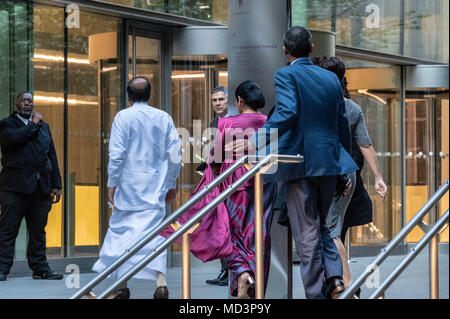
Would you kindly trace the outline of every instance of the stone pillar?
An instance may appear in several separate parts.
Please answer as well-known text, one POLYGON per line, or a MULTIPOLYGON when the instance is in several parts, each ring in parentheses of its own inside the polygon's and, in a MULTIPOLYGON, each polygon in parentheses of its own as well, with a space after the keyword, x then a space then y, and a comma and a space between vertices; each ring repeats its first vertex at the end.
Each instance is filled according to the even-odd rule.
POLYGON ((240 83, 246 80, 252 80, 259 84, 266 98, 266 106, 262 111, 267 114, 275 102, 275 94, 273 82, 273 73, 287 63, 282 49, 283 43, 283 36, 287 28, 288 19, 287 14, 286 2, 278 0, 228 0, 228 64, 230 104, 234 104, 234 92, 237 86, 240 83))

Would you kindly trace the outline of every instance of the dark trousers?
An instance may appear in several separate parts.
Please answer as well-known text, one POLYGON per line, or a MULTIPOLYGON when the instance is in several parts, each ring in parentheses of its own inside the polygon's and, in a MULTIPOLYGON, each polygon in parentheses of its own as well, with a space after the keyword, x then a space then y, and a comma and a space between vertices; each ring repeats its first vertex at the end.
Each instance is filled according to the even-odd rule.
POLYGON ((46 196, 42 195, 38 188, 34 193, 28 194, 24 194, 5 191, 0 191, 0 270, 8 274, 13 263, 15 243, 22 220, 25 217, 28 234, 29 238, 27 248, 27 258, 29 267, 33 271, 49 269, 46 257, 46 237, 45 228, 47 224, 47 217, 52 205, 50 194, 46 196))
POLYGON ((337 276, 342 277, 342 263, 337 249, 330 235, 329 229, 325 225, 325 220, 331 204, 336 187, 336 176, 324 176, 322 177, 309 177, 287 182, 286 197, 288 214, 292 232, 297 252, 300 258, 300 270, 305 292, 306 298, 311 299, 321 299, 325 298, 325 284, 324 279, 337 276))
POLYGON ((226 271, 228 269, 227 266, 226 260, 223 258, 220 259, 221 265, 221 272, 226 271))

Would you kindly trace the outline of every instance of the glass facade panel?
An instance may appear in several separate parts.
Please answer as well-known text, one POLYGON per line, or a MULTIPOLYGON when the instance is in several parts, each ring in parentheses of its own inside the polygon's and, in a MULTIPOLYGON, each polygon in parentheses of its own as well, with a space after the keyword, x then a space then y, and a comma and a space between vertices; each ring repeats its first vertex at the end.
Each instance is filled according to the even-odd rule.
POLYGON ((185 0, 181 1, 175 0, 106 0, 107 2, 139 8, 162 12, 203 20, 210 21, 223 24, 227 24, 227 0, 185 0))
POLYGON ((105 142, 102 138, 109 130, 108 124, 102 124, 102 112, 106 112, 112 115, 120 108, 120 51, 117 44, 121 42, 118 38, 121 27, 121 20, 81 11, 80 16, 80 28, 68 29, 68 171, 70 199, 72 203, 68 207, 68 216, 73 224, 69 226, 75 235, 68 238, 71 254, 79 255, 97 254, 100 241, 100 228, 101 216, 107 216, 106 212, 100 212, 106 208, 101 202, 102 175, 102 166, 107 164, 107 153, 102 152, 102 146, 105 142))
POLYGON ((401 41, 400 31, 401 19, 401 1, 379 0, 370 1, 352 0, 329 0, 325 1, 317 0, 292 0, 292 25, 301 25, 313 29, 323 30, 336 32, 336 43, 341 45, 350 46, 362 49, 381 51, 386 53, 401 54, 401 41))
MULTIPOLYGON (((33 12, 34 30, 34 51, 32 60, 33 64, 34 86, 34 99, 36 110, 43 115, 43 119, 49 123, 57 154, 60 173, 63 179, 64 165, 64 62, 64 9, 47 6, 34 6, 33 12)), ((48 256, 63 256, 63 223, 64 219, 63 214, 64 201, 62 200, 53 206, 48 218, 47 228, 46 226, 48 256)))
POLYGON ((348 1, 337 1, 335 21, 336 25, 336 42, 337 44, 370 50, 379 51, 384 53, 401 54, 401 1, 381 0, 364 1, 356 0, 348 1))
POLYGON ((428 1, 418 0, 364 0, 292 0, 292 25, 300 25, 309 28, 336 32, 336 44, 385 53, 401 55, 448 63, 449 59, 449 2, 445 0, 432 0, 428 1))
POLYGON ((404 51, 404 55, 413 57, 417 57, 435 61, 449 62, 449 1, 443 0, 405 0, 405 26, 404 30, 405 34, 404 51))
POLYGON ((373 208, 373 222, 366 225, 352 228, 351 233, 352 245, 384 245, 402 228, 401 192, 401 120, 400 85, 400 68, 382 64, 366 63, 362 60, 357 60, 341 57, 347 68, 346 76, 348 80, 348 87, 352 100, 360 105, 364 114, 369 134, 377 154, 378 163, 388 190, 386 200, 382 201, 374 187, 375 180, 372 172, 366 163, 361 174, 366 188, 372 200, 373 208))
POLYGON ((298 25, 303 26, 307 28, 320 30, 331 31, 335 29, 332 25, 333 19, 332 21, 333 12, 335 8, 334 4, 332 0, 292 0, 292 26, 298 25))
MULTIPOLYGON (((18 93, 25 90, 32 90, 33 86, 33 79, 31 75, 32 65, 31 59, 33 48, 33 26, 29 17, 32 15, 32 8, 31 4, 6 1, 1 1, 0 4, 0 101, 0 118, 2 119, 10 115, 15 108, 16 98, 18 93)), ((26 254, 26 250, 27 234, 25 221, 23 220, 16 240, 15 253, 16 258, 25 258, 26 254)))
POLYGON ((15 109, 15 102, 17 94, 24 90, 31 90, 33 85, 33 80, 31 76, 31 69, 32 65, 31 58, 33 47, 33 43, 32 39, 33 35, 33 24, 29 17, 32 15, 32 7, 30 4, 7 1, 0 1, 0 69, 0 112, 1 118, 9 116, 11 111, 15 109))

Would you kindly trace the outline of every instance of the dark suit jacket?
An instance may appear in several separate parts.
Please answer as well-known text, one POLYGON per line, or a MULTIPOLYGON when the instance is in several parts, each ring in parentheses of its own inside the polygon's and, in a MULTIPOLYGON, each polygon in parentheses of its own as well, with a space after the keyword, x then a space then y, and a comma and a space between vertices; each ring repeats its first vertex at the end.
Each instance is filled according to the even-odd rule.
MULTIPOLYGON (((210 128, 214 128, 217 129, 218 125, 218 123, 219 117, 215 117, 210 123, 210 128)), ((206 168, 206 163, 207 162, 203 161, 202 162, 196 169, 196 171, 200 171, 203 172, 206 168)), ((214 137, 214 136, 212 136, 211 138, 213 141, 214 137)))
MULTIPOLYGON (((262 128, 268 133, 271 128, 278 128, 278 154, 289 155, 304 155, 304 162, 300 164, 285 164, 279 165, 277 173, 264 176, 265 181, 286 181, 305 177, 343 175, 358 169, 348 152, 350 148, 350 130, 345 112, 345 103, 341 87, 337 76, 333 73, 316 66, 307 58, 302 58, 293 64, 279 69, 274 76, 276 95, 276 104, 274 112, 262 128)), ((261 129, 250 139, 260 151, 269 152, 267 145, 271 142, 269 134, 263 134, 261 129)))
POLYGON ((2 159, 1 158, 2 168, 0 175, 0 190, 10 191, 20 193, 33 193, 39 183, 39 188, 43 195, 50 195, 53 188, 62 189, 62 183, 54 145, 48 124, 44 122, 37 124, 31 122, 25 125, 17 116, 15 111, 12 115, 0 121, 0 139, 2 159))

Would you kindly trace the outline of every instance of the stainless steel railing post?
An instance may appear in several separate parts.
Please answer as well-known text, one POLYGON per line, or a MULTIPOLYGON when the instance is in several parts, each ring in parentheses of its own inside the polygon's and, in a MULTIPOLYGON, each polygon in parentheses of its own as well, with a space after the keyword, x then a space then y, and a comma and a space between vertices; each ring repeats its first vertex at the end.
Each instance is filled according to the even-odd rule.
POLYGON ((263 248, 263 209, 264 211, 263 202, 263 179, 262 174, 258 172, 255 176, 254 182, 255 186, 254 190, 255 194, 255 250, 256 274, 255 273, 256 284, 256 299, 264 299, 264 271, 263 248))
POLYGON ((407 256, 396 268, 384 282, 380 286, 368 299, 375 299, 382 295, 386 289, 390 286, 401 273, 412 261, 423 249, 432 238, 436 236, 440 229, 448 222, 449 218, 449 210, 447 210, 445 214, 438 220, 426 234, 416 245, 407 256))
POLYGON ((354 281, 352 285, 343 292, 338 298, 341 299, 351 298, 356 291, 373 272, 392 252, 399 243, 403 241, 413 228, 417 226, 421 222, 424 217, 430 210, 442 197, 449 189, 449 181, 447 180, 441 186, 438 190, 425 204, 419 211, 395 237, 384 247, 374 260, 371 265, 373 267, 367 267, 365 271, 354 281))
POLYGON ((188 231, 182 235, 182 299, 191 299, 191 287, 190 256, 190 235, 188 231))

